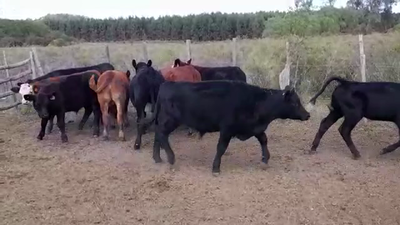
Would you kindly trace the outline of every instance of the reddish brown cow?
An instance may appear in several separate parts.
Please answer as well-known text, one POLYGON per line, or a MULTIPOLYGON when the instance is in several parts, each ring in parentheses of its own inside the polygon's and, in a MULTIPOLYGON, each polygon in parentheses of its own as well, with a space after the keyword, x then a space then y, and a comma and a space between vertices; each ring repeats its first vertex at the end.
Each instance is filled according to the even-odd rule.
POLYGON ((160 71, 166 81, 173 81, 180 82, 178 81, 196 82, 200 82, 201 80, 201 76, 199 72, 191 65, 187 65, 178 67, 176 66, 179 62, 180 61, 176 60, 174 62, 174 67, 169 67, 161 69, 160 71))
MULTIPOLYGON (((190 64, 179 66, 177 65, 181 62, 180 61, 179 59, 176 59, 173 66, 161 69, 160 72, 164 78, 165 80, 170 81, 181 82, 179 81, 194 82, 198 82, 202 81, 201 76, 201 75, 198 70, 197 70, 190 64)), ((194 131, 190 128, 188 128, 188 135, 192 135, 194 131)))
POLYGON ((112 114, 115 119, 116 116, 119 129, 119 138, 121 141, 125 141, 124 127, 129 125, 127 118, 127 107, 129 99, 129 80, 130 72, 129 70, 125 73, 121 71, 113 70, 109 70, 101 74, 96 84, 95 78, 93 75, 90 79, 89 84, 90 88, 96 92, 97 96, 101 109, 102 113, 103 125, 103 139, 108 141, 109 119, 109 114, 112 114))

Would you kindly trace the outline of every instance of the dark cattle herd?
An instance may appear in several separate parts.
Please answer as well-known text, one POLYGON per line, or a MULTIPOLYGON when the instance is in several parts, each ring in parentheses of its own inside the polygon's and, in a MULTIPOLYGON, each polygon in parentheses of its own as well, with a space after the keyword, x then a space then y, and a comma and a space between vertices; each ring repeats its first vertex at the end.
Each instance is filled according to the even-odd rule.
MULTIPOLYGON (((57 125, 60 130, 62 142, 69 142, 65 127, 65 113, 70 112, 76 113, 83 108, 85 113, 78 126, 79 131, 83 128, 89 117, 93 112, 93 137, 100 137, 100 127, 103 126, 103 139, 107 140, 111 120, 116 120, 119 131, 119 140, 126 141, 125 127, 129 126, 128 107, 130 101, 136 112, 137 132, 134 149, 140 149, 142 137, 150 126, 154 126, 153 160, 157 163, 162 162, 160 154, 161 147, 165 150, 169 164, 175 164, 175 155, 169 142, 169 135, 180 126, 189 127, 189 133, 196 131, 201 139, 205 133, 219 132, 219 136, 212 168, 214 174, 220 173, 221 159, 233 138, 243 141, 255 136, 260 145, 262 162, 267 164, 270 158, 268 147, 268 139, 265 133, 270 123, 277 119, 288 119, 307 122, 311 114, 305 109, 293 87, 288 86, 283 90, 260 87, 247 83, 246 75, 241 68, 233 66, 219 67, 208 67, 192 65, 191 59, 183 63, 178 57, 171 66, 158 70, 154 68, 151 60, 144 62, 137 62, 134 58, 131 62, 136 74, 131 77, 131 71, 118 71, 110 63, 102 63, 94 66, 57 70, 35 79, 30 79, 11 88, 13 92, 21 94, 23 104, 31 103, 41 120, 41 127, 37 139, 43 140, 48 122, 48 134, 52 131, 54 117, 57 117, 57 125), (146 104, 151 104, 151 116, 145 113, 146 104)), ((400 104, 396 97, 400 95, 400 84, 391 82, 357 82, 338 77, 331 77, 324 84, 321 89, 309 102, 314 105, 318 97, 333 80, 339 83, 332 94, 329 107, 330 112, 321 122, 311 147, 310 153, 315 153, 323 135, 339 118, 344 117, 344 121, 338 130, 356 160, 361 155, 351 139, 351 131, 363 117, 373 120, 394 122, 400 128, 400 104)), ((384 148, 380 154, 392 152, 400 146, 400 141, 384 148)))

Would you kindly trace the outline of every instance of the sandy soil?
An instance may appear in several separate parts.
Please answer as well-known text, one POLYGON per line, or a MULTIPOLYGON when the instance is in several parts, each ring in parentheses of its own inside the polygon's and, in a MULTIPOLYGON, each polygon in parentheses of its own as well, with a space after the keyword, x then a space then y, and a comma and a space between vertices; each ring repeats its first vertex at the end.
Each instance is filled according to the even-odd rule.
MULTIPOLYGON (((144 134, 143 147, 140 151, 133 150, 135 130, 131 125, 127 142, 116 142, 117 130, 111 132, 111 140, 106 142, 91 137, 91 129, 87 124, 82 132, 77 131, 77 122, 68 124, 69 143, 61 144, 58 128, 54 125, 54 132, 40 141, 35 140, 40 126, 38 116, 19 115, 11 111, 0 114, 0 224, 64 224, 268 224, 385 224, 389 225, 400 224, 400 150, 380 157, 378 152, 387 145, 397 140, 397 128, 387 123, 372 122, 359 124, 353 133, 353 138, 362 155, 360 160, 353 160, 348 149, 337 130, 341 120, 331 128, 323 138, 317 155, 304 154, 308 149, 317 129, 321 118, 316 116, 308 122, 276 121, 268 128, 269 148, 272 156, 269 167, 263 171, 260 160, 261 154, 259 145, 255 138, 243 142, 233 139, 221 165, 221 176, 212 177, 211 166, 215 151, 218 134, 206 134, 202 140, 186 136, 185 130, 177 131, 169 139, 177 157, 178 170, 171 172, 167 163, 155 164, 151 157, 153 133, 144 134)), ((161 155, 166 162, 165 152, 161 155)))

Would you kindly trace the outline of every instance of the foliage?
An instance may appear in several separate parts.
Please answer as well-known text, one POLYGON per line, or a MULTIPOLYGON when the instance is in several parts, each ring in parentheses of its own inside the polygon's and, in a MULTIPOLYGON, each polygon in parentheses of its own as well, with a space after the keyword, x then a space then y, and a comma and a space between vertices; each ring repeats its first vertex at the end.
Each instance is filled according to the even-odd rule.
POLYGON ((68 42, 72 41, 73 39, 69 37, 58 31, 52 31, 48 26, 43 23, 39 21, 27 20, 16 20, 0 19, 0 46, 7 47, 19 46, 30 45, 48 45, 52 40, 57 39, 63 39, 63 41, 68 42))
POLYGON ((35 21, 29 20, 0 20, 0 46, 45 45, 68 45, 78 40, 86 42, 102 42, 148 40, 180 40, 191 39, 195 41, 219 41, 239 37, 252 39, 264 37, 296 35, 301 37, 308 36, 350 33, 352 34, 359 33, 385 32, 392 29, 395 25, 400 23, 400 14, 394 14, 390 11, 395 0, 349 0, 347 8, 336 8, 331 6, 334 1, 328 1, 326 6, 316 10, 312 10, 312 0, 297 0, 297 9, 290 12, 267 12, 245 13, 217 13, 183 16, 165 16, 157 19, 133 17, 121 18, 95 19, 77 15, 61 14, 47 15, 35 21))

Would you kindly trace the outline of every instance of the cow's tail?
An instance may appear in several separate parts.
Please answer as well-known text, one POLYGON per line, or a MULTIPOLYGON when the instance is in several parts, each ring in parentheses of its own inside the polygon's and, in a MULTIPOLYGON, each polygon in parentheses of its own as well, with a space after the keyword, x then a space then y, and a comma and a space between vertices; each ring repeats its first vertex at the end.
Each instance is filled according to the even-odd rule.
POLYGON ((327 80, 325 82, 321 89, 311 98, 307 106, 308 109, 312 109, 315 106, 316 100, 325 90, 328 85, 333 81, 337 81, 341 84, 343 84, 349 82, 345 79, 337 76, 332 76, 334 77, 331 77, 327 80))
MULTIPOLYGON (((99 85, 97 85, 97 89, 94 91, 97 93, 99 93, 103 91, 110 83, 113 78, 113 76, 107 76, 105 82, 103 82, 99 85)), ((93 78, 93 74, 92 76, 91 80, 93 78)), ((100 77, 99 78, 100 80, 100 77)))
POLYGON ((97 88, 97 83, 95 79, 95 75, 92 75, 90 79, 89 80, 89 86, 92 90, 96 92, 97 88))

